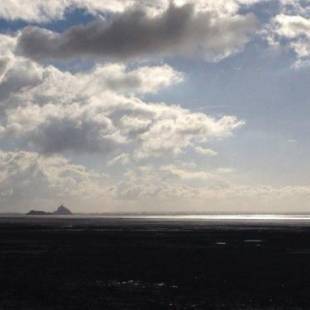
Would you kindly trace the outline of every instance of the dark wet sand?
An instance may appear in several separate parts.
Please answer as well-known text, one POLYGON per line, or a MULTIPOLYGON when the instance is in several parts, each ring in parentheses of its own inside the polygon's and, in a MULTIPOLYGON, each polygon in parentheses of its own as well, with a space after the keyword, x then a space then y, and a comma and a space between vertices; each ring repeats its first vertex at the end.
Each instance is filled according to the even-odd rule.
POLYGON ((1 219, 0 226, 0 309, 38 310, 93 309, 132 309, 136 310, 189 309, 310 309, 310 230, 307 226, 287 225, 273 226, 260 223, 250 225, 191 222, 168 223, 127 220, 51 220, 18 221, 1 219))

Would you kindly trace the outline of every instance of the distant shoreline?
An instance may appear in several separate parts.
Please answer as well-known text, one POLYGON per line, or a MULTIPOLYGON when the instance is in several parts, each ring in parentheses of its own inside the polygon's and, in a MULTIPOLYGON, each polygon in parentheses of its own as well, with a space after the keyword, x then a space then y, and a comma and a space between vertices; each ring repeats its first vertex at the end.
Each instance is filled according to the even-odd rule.
MULTIPOLYGON (((114 213, 110 212, 102 213, 85 213, 79 212, 81 213, 73 213, 70 215, 79 216, 144 216, 148 217, 157 216, 210 216, 239 216, 237 217, 246 216, 258 217, 277 216, 294 216, 298 217, 303 216, 310 216, 310 212, 308 213, 219 213, 163 213, 114 213)), ((0 216, 24 216, 28 213, 16 212, 0 212, 0 216)), ((47 215, 58 215, 51 212, 46 211, 42 216, 47 215)))

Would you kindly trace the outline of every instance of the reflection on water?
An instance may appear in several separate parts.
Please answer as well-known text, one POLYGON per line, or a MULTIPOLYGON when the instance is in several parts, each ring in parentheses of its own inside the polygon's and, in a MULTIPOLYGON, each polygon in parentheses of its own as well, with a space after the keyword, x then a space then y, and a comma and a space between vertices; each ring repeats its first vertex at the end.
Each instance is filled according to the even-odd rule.
POLYGON ((150 219, 173 220, 203 220, 210 221, 214 220, 219 221, 234 221, 232 220, 245 221, 251 220, 256 221, 310 221, 310 215, 284 215, 264 214, 266 215, 254 214, 249 215, 239 214, 241 215, 235 214, 237 215, 135 215, 131 216, 129 215, 124 216, 120 215, 114 216, 107 216, 111 218, 146 219, 150 219))
MULTIPOLYGON (((105 215, 80 214, 76 215, 65 216, 53 215, 42 216, 10 215, 0 215, 0 224, 24 224, 37 225, 49 227, 54 226, 69 229, 76 229, 88 227, 96 227, 101 229, 118 229, 122 230, 125 227, 138 227, 149 230, 167 229, 171 230, 176 229, 191 229, 194 227, 198 229, 210 227, 214 225, 224 228, 229 225, 233 225, 240 228, 250 225, 268 228, 279 226, 294 227, 300 226, 307 227, 310 225, 310 215, 289 215, 267 214, 232 214, 192 215, 105 215)), ((247 240, 248 243, 259 243, 260 240, 247 240)))
POLYGON ((65 215, 10 215, 0 214, 0 220, 7 219, 75 219, 125 219, 158 220, 166 220, 170 221, 177 220, 187 220, 224 221, 291 221, 310 221, 310 215, 301 215, 271 214, 219 214, 197 215, 139 215, 105 214, 77 214, 69 216, 65 215))

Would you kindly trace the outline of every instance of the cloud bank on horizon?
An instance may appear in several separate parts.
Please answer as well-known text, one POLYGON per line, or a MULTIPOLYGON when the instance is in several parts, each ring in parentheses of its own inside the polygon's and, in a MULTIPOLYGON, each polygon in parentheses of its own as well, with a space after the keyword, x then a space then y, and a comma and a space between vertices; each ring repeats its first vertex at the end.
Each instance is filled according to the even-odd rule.
MULTIPOLYGON (((251 50, 259 45, 265 58, 288 57, 285 70, 307 75, 310 58, 310 5, 304 0, 216 0, 183 1, 113 0, 109 1, 77 0, 31 0, 26 2, 18 0, 6 0, 0 9, 0 211, 24 211, 34 204, 49 208, 60 200, 73 205, 72 209, 87 212, 125 211, 164 212, 174 211, 199 212, 233 211, 246 212, 294 212, 297 201, 299 210, 303 211, 310 196, 310 186, 305 183, 291 183, 284 178, 279 182, 260 182, 254 166, 250 176, 243 165, 245 161, 251 163, 247 145, 238 145, 238 135, 245 135, 257 113, 254 107, 249 116, 223 110, 212 113, 212 103, 206 92, 203 99, 207 104, 198 110, 194 103, 197 99, 191 85, 191 79, 198 70, 213 71, 214 79, 209 78, 211 87, 215 80, 224 79, 219 74, 238 70, 241 60, 251 56, 251 50)), ((225 104, 229 105, 235 99, 232 91, 225 104)), ((238 75, 235 82, 246 87, 238 75)), ((203 77, 199 77, 199 84, 205 82, 203 77)), ((260 98, 251 91, 251 97, 260 98)), ((222 81, 222 89, 228 85, 222 81)))

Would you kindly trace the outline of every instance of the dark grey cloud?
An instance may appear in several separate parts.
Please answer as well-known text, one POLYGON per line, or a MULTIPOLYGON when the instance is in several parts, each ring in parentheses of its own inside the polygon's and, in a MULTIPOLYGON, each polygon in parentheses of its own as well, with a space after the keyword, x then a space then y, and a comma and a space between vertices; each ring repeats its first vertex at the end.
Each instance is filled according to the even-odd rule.
POLYGON ((232 15, 221 16, 208 12, 195 12, 193 4, 180 7, 172 5, 165 12, 154 17, 149 16, 142 10, 131 10, 113 17, 110 21, 99 19, 86 25, 75 26, 62 33, 57 33, 36 27, 28 27, 23 30, 18 41, 17 49, 21 54, 37 60, 52 59, 63 59, 87 57, 105 58, 111 60, 125 60, 138 57, 153 56, 194 55, 198 54, 212 60, 221 59, 242 48, 248 41, 251 34, 257 30, 258 24, 256 17, 252 14, 242 15, 232 15))
POLYGON ((65 151, 69 151, 94 153, 99 152, 104 153, 108 153, 116 149, 120 146, 118 140, 109 134, 108 124, 101 122, 100 127, 94 122, 85 122, 78 126, 76 120, 72 119, 51 119, 46 123, 41 125, 29 135, 28 139, 31 140, 41 153, 60 153, 65 151))

